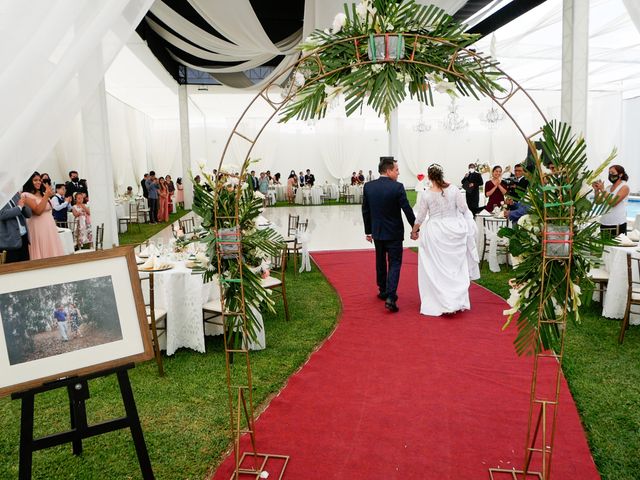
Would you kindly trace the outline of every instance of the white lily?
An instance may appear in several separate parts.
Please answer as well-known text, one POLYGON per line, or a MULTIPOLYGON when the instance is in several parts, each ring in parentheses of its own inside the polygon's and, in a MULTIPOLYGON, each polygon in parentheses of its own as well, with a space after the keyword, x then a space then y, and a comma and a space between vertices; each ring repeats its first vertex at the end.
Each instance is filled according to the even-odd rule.
POLYGON ((334 18, 332 26, 332 31, 334 34, 340 32, 345 25, 346 23, 347 18, 345 14, 343 13, 338 13, 334 18))
POLYGON ((293 81, 295 86, 298 88, 304 86, 305 82, 305 78, 303 74, 299 71, 296 71, 294 75, 293 81))
POLYGON ((362 2, 356 5, 356 14, 361 21, 364 21, 366 17, 368 8, 368 2, 362 2))

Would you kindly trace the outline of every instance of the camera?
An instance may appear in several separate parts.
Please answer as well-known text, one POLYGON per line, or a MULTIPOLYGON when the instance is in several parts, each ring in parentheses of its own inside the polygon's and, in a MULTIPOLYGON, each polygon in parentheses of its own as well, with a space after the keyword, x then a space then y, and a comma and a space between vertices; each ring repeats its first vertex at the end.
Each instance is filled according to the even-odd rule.
POLYGON ((42 182, 43 184, 51 186, 51 179, 47 178, 45 178, 42 182))

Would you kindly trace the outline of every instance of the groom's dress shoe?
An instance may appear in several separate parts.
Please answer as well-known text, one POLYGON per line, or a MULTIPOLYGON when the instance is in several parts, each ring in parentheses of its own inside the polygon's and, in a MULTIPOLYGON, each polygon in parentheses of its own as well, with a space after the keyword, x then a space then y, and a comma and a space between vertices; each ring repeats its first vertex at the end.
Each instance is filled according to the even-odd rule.
POLYGON ((387 299, 385 302, 385 308, 391 312, 394 313, 399 311, 399 309, 395 301, 394 301, 387 299))
POLYGON ((386 300, 388 296, 386 293, 385 293, 379 292, 381 293, 378 293, 377 297, 382 300, 386 300))

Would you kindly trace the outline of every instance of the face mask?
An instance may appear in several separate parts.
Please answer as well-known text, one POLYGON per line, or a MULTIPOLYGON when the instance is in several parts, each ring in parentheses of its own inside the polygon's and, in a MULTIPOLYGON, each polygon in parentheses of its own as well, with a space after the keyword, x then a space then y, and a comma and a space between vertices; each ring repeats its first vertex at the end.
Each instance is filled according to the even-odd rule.
POLYGON ((469 168, 469 173, 473 173, 475 172, 475 168, 469 168))
POLYGON ((619 175, 615 175, 609 174, 608 179, 611 183, 614 183, 620 178, 619 175))

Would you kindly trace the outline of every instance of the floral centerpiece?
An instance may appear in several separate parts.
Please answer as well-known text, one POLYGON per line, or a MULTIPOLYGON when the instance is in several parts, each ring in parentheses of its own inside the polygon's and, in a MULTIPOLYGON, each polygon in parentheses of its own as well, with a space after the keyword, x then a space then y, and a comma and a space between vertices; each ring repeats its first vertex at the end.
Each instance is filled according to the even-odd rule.
POLYGON ((520 202, 528 208, 528 213, 522 217, 514 227, 501 229, 498 235, 509 238, 509 252, 517 259, 508 302, 511 307, 503 313, 508 316, 505 328, 519 312, 517 322, 518 333, 515 341, 516 351, 520 354, 531 354, 554 347, 559 337, 559 326, 554 323, 541 323, 541 331, 537 332, 538 318, 552 319, 561 318, 565 313, 569 321, 580 322, 579 306, 591 298, 593 284, 588 276, 589 270, 599 262, 605 245, 611 245, 612 241, 601 238, 597 218, 610 208, 611 202, 596 203, 592 195, 591 185, 615 156, 615 151, 595 170, 587 169, 586 145, 584 139, 574 137, 568 124, 552 122, 542 128, 542 157, 549 168, 542 165, 528 177, 530 184, 520 202), (545 252, 547 261, 542 260, 545 252))
POLYGON ((329 104, 340 94, 344 95, 346 114, 350 115, 361 109, 365 102, 389 122, 391 112, 409 95, 429 105, 433 105, 432 89, 442 93, 481 96, 489 92, 503 90, 495 81, 500 74, 495 67, 496 63, 477 56, 464 48, 478 40, 480 35, 464 33, 465 26, 457 22, 443 10, 432 5, 417 4, 415 0, 363 0, 359 4, 344 5, 344 12, 336 15, 331 29, 316 30, 299 46, 305 56, 292 76, 288 88, 296 96, 284 107, 281 121, 297 118, 305 120, 324 117, 329 104))
MULTIPOLYGON (((255 341, 259 326, 254 312, 262 306, 274 312, 274 304, 269 292, 261 284, 261 279, 266 268, 264 262, 279 255, 284 245, 284 239, 272 228, 256 229, 256 221, 264 202, 258 198, 252 188, 247 188, 246 179, 223 168, 217 179, 204 172, 200 173, 204 184, 194 183, 194 198, 193 209, 202 219, 202 226, 207 233, 198 240, 206 245, 206 256, 211 260, 203 274, 205 281, 210 281, 216 274, 223 285, 226 311, 241 311, 243 295, 246 307, 246 325, 249 336, 255 341), (224 231, 240 239, 242 262, 238 262, 234 255, 223 255, 217 260, 216 250, 218 246, 215 228, 220 235, 224 231), (218 218, 214 218, 214 202, 217 202, 218 218), (232 281, 242 276, 243 284, 232 281), (239 223, 235 224, 236 207, 239 223)), ((240 332, 241 319, 237 317, 226 317, 229 323, 226 327, 230 334, 230 341, 238 345, 239 336, 234 334, 240 332)), ((240 171, 248 171, 249 159, 240 171)))

